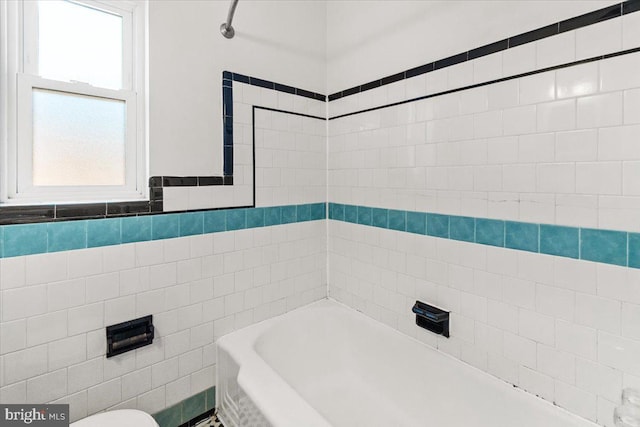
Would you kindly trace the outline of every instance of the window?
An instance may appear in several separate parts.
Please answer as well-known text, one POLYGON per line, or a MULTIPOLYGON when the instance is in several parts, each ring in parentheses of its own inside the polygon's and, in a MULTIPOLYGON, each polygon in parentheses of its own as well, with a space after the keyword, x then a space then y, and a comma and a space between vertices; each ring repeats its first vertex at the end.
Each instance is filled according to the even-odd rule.
POLYGON ((3 153, 2 198, 4 202, 30 203, 72 201, 105 201, 140 199, 146 196, 145 123, 145 1, 23 0, 12 2, 2 2, 0 16, 2 27, 2 83, 3 153))

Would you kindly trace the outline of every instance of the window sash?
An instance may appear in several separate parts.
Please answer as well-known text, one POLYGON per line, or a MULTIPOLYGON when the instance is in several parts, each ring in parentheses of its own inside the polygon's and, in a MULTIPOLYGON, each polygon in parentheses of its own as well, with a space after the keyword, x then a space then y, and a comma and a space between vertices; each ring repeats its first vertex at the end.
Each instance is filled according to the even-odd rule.
POLYGON ((80 83, 71 83, 45 79, 35 76, 18 74, 18 114, 16 163, 17 169, 16 181, 11 183, 8 195, 9 199, 22 200, 37 200, 50 199, 55 200, 118 199, 140 198, 142 194, 141 182, 136 173, 139 163, 136 140, 137 136, 136 118, 137 114, 137 103, 136 94, 131 91, 119 91, 95 87, 80 83), (116 100, 125 102, 126 110, 125 145, 125 184, 121 186, 37 186, 33 184, 33 110, 32 105, 34 89, 40 89, 51 90, 64 93, 116 100))
MULTIPOLYGON (((134 34, 133 15, 134 6, 128 2, 124 1, 118 4, 120 8, 113 4, 98 1, 84 0, 65 0, 72 3, 113 14, 121 17, 123 30, 122 39, 123 44, 122 57, 122 90, 132 90, 134 87, 134 39, 136 35, 134 34)), ((37 0, 26 0, 23 2, 22 15, 22 21, 24 26, 23 33, 24 37, 23 44, 23 66, 22 73, 39 76, 39 69, 38 60, 39 56, 38 47, 38 11, 37 0)))
POLYGON ((94 87, 88 84, 45 79, 33 74, 37 68, 37 53, 33 49, 37 44, 37 4, 32 0, 20 1, 0 3, 0 95, 0 130, 0 160, 4 160, 0 172, 0 201, 9 204, 66 202, 73 201, 111 201, 148 199, 146 176, 148 168, 147 135, 148 119, 146 115, 147 92, 146 71, 148 59, 146 55, 146 3, 142 0, 95 1, 89 0, 72 0, 77 3, 123 17, 123 91, 94 87), (127 112, 125 159, 125 186, 92 186, 38 187, 32 185, 33 116, 31 108, 34 88, 52 90, 74 94, 125 101, 127 112), (30 33, 24 30, 31 25, 30 33))

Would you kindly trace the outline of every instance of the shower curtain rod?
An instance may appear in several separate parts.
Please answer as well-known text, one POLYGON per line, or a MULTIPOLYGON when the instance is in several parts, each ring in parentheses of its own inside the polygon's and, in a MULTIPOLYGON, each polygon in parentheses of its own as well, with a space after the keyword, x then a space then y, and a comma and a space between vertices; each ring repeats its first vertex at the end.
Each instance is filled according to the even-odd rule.
POLYGON ((233 0, 230 6, 226 22, 223 22, 220 27, 220 32, 224 37, 229 39, 233 38, 235 34, 235 30, 232 26, 232 22, 238 2, 240 0, 233 0))

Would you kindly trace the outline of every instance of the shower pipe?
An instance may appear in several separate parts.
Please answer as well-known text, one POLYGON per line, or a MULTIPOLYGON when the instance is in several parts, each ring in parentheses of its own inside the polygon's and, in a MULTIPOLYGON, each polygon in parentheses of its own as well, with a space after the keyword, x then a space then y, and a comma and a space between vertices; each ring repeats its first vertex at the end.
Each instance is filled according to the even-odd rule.
POLYGON ((220 32, 224 37, 229 39, 233 38, 235 34, 235 30, 232 26, 232 22, 238 2, 240 0, 233 0, 230 6, 226 22, 223 22, 220 27, 220 32))

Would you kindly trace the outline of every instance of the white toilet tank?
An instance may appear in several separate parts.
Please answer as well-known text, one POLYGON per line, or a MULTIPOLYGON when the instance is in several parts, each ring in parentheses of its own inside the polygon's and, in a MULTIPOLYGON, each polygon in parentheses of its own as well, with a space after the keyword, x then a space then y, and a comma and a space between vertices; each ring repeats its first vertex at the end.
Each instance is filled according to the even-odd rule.
POLYGON ((70 427, 159 427, 152 416, 142 411, 126 409, 127 410, 117 410, 96 414, 80 420, 71 424, 70 427))

